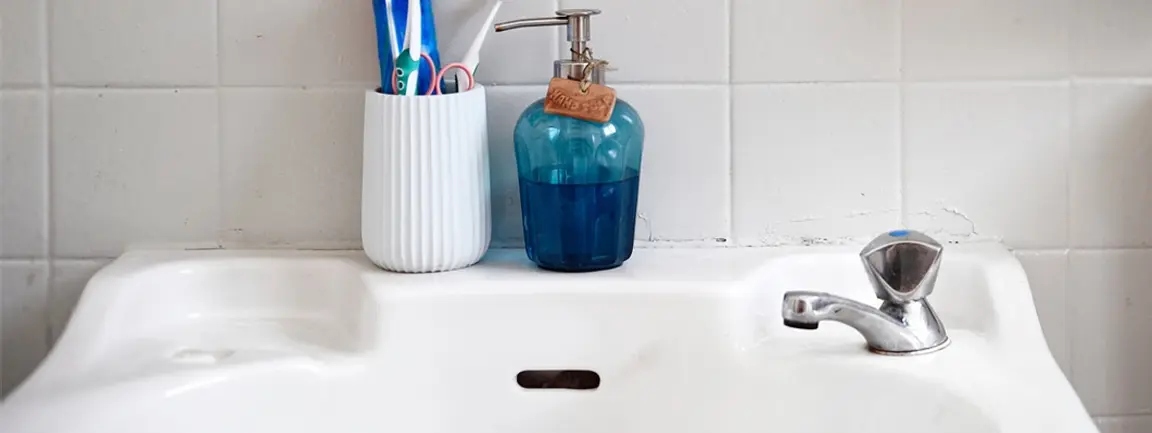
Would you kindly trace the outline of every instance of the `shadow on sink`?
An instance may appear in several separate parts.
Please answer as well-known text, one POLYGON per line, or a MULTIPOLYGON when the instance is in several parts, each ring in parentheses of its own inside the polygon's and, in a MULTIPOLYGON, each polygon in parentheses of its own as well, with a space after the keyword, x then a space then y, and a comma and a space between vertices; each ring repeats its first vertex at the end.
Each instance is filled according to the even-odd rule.
POLYGON ((70 323, 87 326, 69 326, 52 356, 43 368, 55 370, 52 380, 73 385, 97 385, 176 372, 268 361, 296 359, 306 362, 352 356, 370 350, 375 333, 377 306, 358 274, 357 263, 347 258, 335 257, 321 260, 280 257, 170 261, 142 266, 130 257, 101 271, 90 282, 70 323), (132 272, 120 271, 125 266, 132 272))
MULTIPOLYGON (((825 433, 859 432, 906 433, 990 433, 1003 431, 992 416, 967 397, 950 391, 946 386, 907 375, 875 369, 794 364, 755 371, 730 368, 719 364, 683 364, 624 376, 609 374, 595 391, 552 390, 540 391, 459 385, 437 391, 410 393, 401 411, 382 410, 382 432, 419 425, 424 432, 476 431, 481 432, 619 433, 632 432, 700 432, 721 433, 756 432, 825 433)), ((400 393, 385 392, 381 400, 399 403, 400 393)))
POLYGON ((253 349, 283 347, 313 348, 333 352, 358 352, 367 348, 374 325, 374 305, 366 288, 355 272, 341 271, 344 267, 355 266, 345 259, 335 258, 323 261, 286 258, 251 258, 243 260, 205 260, 167 263, 155 266, 117 282, 119 305, 109 305, 106 311, 112 319, 108 321, 105 336, 119 339, 181 336, 191 346, 203 341, 230 341, 241 346, 250 341, 255 347, 236 347, 223 349, 253 349))

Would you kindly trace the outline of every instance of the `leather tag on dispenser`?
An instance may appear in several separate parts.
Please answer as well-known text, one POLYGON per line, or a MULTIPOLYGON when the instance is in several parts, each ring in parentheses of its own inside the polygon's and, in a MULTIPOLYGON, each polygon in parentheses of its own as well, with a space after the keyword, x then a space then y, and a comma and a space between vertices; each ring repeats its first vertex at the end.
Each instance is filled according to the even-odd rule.
POLYGON ((586 92, 581 90, 581 81, 560 78, 551 78, 545 99, 544 112, 551 114, 556 114, 601 123, 607 122, 611 117, 617 99, 615 90, 607 86, 596 84, 590 84, 586 92))

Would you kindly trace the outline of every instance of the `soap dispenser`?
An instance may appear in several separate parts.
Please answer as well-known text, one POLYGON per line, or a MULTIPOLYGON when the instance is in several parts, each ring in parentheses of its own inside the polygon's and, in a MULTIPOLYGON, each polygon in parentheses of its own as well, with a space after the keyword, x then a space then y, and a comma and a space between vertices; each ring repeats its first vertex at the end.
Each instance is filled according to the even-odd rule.
POLYGON ((543 269, 571 272, 592 271, 618 267, 632 255, 635 229, 644 129, 640 116, 632 106, 616 97, 614 90, 604 85, 606 62, 595 58, 589 46, 591 17, 601 12, 589 9, 559 10, 556 17, 522 19, 496 24, 496 32, 528 27, 566 26, 571 57, 554 61, 554 75, 545 96, 525 109, 514 128, 514 137, 527 256, 543 269))

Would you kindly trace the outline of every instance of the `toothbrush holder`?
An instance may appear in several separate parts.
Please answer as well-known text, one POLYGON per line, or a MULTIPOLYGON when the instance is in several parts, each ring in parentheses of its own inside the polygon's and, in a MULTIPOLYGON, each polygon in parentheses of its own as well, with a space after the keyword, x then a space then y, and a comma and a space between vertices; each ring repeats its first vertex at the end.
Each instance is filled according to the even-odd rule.
POLYGON ((400 96, 371 91, 366 93, 362 201, 362 240, 365 253, 377 265, 389 271, 411 273, 436 272, 465 268, 479 261, 489 246, 491 235, 489 156, 487 142, 486 94, 483 86, 477 85, 469 91, 443 95, 421 96, 400 96))

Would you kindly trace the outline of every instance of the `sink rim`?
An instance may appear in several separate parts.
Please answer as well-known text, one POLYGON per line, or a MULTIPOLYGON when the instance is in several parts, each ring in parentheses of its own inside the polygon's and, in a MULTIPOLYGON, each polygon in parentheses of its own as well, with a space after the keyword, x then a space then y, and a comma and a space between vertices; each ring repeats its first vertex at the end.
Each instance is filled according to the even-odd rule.
MULTIPOLYGON (((460 271, 436 274, 395 274, 378 269, 359 251, 260 251, 226 250, 200 251, 140 250, 129 252, 98 272, 91 280, 76 309, 74 321, 103 322, 88 318, 103 315, 111 309, 140 302, 127 302, 119 292, 134 279, 148 278, 164 270, 185 275, 198 274, 187 269, 209 270, 215 263, 227 263, 231 269, 268 265, 285 266, 284 260, 305 262, 315 267, 356 275, 346 281, 361 287, 340 290, 342 297, 351 297, 366 305, 382 308, 409 300, 433 301, 458 296, 522 296, 538 300, 553 296, 626 296, 699 297, 729 301, 735 320, 752 321, 736 332, 763 332, 758 335, 744 335, 738 346, 745 348, 765 339, 777 340, 786 335, 800 335, 813 342, 835 337, 844 343, 855 344, 863 339, 853 332, 799 331, 782 326, 779 320, 779 298, 789 287, 767 288, 760 282, 798 257, 811 258, 855 256, 854 247, 787 248, 640 250, 627 266, 608 271, 577 276, 541 270, 531 265, 520 250, 493 251, 479 265, 460 271), (666 274, 665 260, 679 260, 705 266, 675 267, 680 273, 666 274)), ((1022 268, 1014 257, 1000 244, 975 244, 952 247, 960 253, 946 254, 944 268, 959 255, 978 255, 989 261, 1009 262, 1000 275, 996 295, 1005 301, 991 303, 996 318, 1012 317, 1014 324, 997 323, 982 336, 1005 352, 1032 352, 1038 348, 1048 354, 1022 268)), ((74 353, 67 356, 58 353, 100 339, 99 329, 68 326, 45 363, 45 369, 61 358, 84 358, 74 353)), ((946 307, 936 304, 947 327, 950 323, 946 307)), ((374 353, 370 348, 349 353, 374 353)), ((131 308, 153 309, 154 305, 131 308)), ((253 311, 241 311, 245 318, 253 311)), ((838 328, 832 322, 824 328, 838 328)), ((860 300, 875 304, 873 299, 860 300)))
MULTIPOLYGON (((76 312, 90 317, 116 297, 100 290, 156 266, 251 260, 282 259, 317 260, 356 274, 369 298, 384 303, 421 302, 462 295, 553 296, 635 296, 658 295, 713 298, 719 302, 745 303, 759 292, 752 284, 780 263, 780 257, 856 254, 854 247, 787 248, 692 250, 638 250, 634 259, 618 270, 577 276, 541 271, 530 266, 520 250, 496 251, 476 268, 442 274, 403 275, 387 273, 376 268, 358 251, 133 251, 121 257, 94 277, 76 312), (698 266, 703 270, 662 273, 653 270, 652 262, 672 258, 717 266, 698 266), (622 290, 620 286, 646 280, 662 283, 659 287, 645 287, 622 290), (459 282, 471 282, 467 288, 459 282)), ((946 253, 944 267, 950 257, 969 254, 983 255, 996 262, 1009 290, 1001 290, 996 296, 1005 296, 1004 303, 995 303, 998 315, 1009 313, 1013 330, 986 334, 950 330, 958 342, 938 354, 907 358, 884 357, 867 353, 860 336, 849 333, 797 332, 801 335, 775 334, 775 344, 804 343, 791 348, 791 356, 777 359, 797 362, 816 356, 828 356, 821 348, 857 347, 858 351, 841 353, 837 359, 866 368, 890 368, 901 365, 923 366, 967 356, 980 356, 1001 361, 1001 370, 1023 379, 1019 383, 1045 390, 1080 408, 1069 416, 1086 413, 1052 358, 1044 342, 1022 268, 1008 250, 999 244, 950 245, 951 255, 946 253), (1020 312, 1021 302, 1032 308, 1020 312), (972 348, 974 341, 987 347, 972 348), (1062 383, 1052 383, 1058 375, 1062 383)), ((41 376, 66 364, 61 361, 69 356, 56 348, 36 374, 41 376)), ((342 368, 363 369, 362 361, 378 355, 377 350, 345 357, 342 368)), ((60 344, 82 341, 90 331, 69 326, 60 344)), ((764 352, 743 346, 744 362, 765 362, 764 352)), ((19 397, 35 389, 37 375, 12 396, 19 397)), ((234 373, 240 374, 251 366, 236 367, 234 373)), ((306 361, 285 359, 285 365, 306 361)), ((978 371, 959 366, 955 371, 978 371)), ((951 377, 949 384, 963 383, 951 377)))

